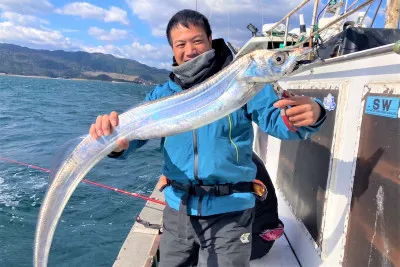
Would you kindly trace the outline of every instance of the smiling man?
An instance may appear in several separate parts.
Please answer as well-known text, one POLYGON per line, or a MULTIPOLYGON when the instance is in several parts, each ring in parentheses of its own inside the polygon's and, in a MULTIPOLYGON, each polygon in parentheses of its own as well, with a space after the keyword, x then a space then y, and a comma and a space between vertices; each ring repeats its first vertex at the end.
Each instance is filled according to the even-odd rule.
MULTIPOLYGON (((167 205, 164 210, 163 219, 163 232, 160 245, 161 267, 184 266, 249 266, 251 247, 255 200, 254 181, 257 169, 252 160, 253 131, 252 122, 257 123, 264 132, 282 139, 302 139, 319 129, 325 118, 325 113, 319 104, 309 97, 297 96, 279 101, 272 87, 268 84, 242 108, 215 122, 195 130, 168 137, 163 139, 164 165, 160 188, 164 192, 167 205), (289 132, 280 115, 280 109, 288 105, 295 106, 287 110, 287 114, 292 124, 298 128, 297 132, 289 132)), ((169 81, 157 87, 146 96, 146 101, 152 101, 178 93, 204 81, 221 70, 232 61, 233 55, 222 39, 212 40, 212 33, 208 20, 204 15, 192 10, 182 10, 174 15, 168 23, 166 34, 174 54, 172 71, 169 81)), ((118 123, 118 114, 113 112, 109 115, 99 116, 90 129, 90 134, 95 139, 103 135, 109 135, 118 123)), ((119 140, 117 149, 108 156, 116 158, 123 158, 132 151, 143 145, 145 141, 136 141, 119 140)))
POLYGON ((178 66, 179 65, 192 59, 193 59, 199 55, 212 49, 212 41, 210 33, 206 33, 202 27, 196 26, 189 24, 186 26, 180 24, 173 29, 174 30, 169 29, 170 33, 168 40, 173 50, 174 58, 178 66))

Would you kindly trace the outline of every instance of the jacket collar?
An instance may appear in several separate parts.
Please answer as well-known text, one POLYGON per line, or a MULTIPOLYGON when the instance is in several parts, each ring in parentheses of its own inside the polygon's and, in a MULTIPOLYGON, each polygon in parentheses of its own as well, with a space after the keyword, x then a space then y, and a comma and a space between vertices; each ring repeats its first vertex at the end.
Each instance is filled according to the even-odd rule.
POLYGON ((175 83, 171 77, 170 77, 168 81, 168 84, 169 88, 176 92, 180 92, 183 91, 182 87, 175 83))

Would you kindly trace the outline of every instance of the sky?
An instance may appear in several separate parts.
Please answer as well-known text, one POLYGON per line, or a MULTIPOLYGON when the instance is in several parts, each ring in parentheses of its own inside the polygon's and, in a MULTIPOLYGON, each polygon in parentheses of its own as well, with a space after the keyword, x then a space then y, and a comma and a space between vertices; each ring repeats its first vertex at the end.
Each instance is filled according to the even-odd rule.
MULTIPOLYGON (((246 27, 250 22, 260 30, 263 24, 276 22, 301 2, 300 0, 198 0, 196 5, 196 0, 95 0, 80 2, 61 0, 0 0, 0 43, 9 43, 37 49, 96 52, 110 54, 123 58, 133 59, 147 65, 159 68, 170 69, 172 61, 172 53, 165 36, 166 25, 171 17, 181 9, 196 9, 209 19, 212 28, 213 38, 222 38, 232 43, 235 47, 239 47, 246 43, 252 35, 246 27)), ((299 14, 304 13, 307 28, 311 23, 313 1, 311 1, 291 19, 290 28, 298 28, 299 14)), ((383 2, 373 27, 383 27, 386 1, 383 2)), ((368 26, 379 1, 375 1, 370 10, 365 21, 368 26)), ((323 8, 327 0, 320 2, 319 11, 323 8)), ((353 19, 358 15, 354 14, 353 19)))

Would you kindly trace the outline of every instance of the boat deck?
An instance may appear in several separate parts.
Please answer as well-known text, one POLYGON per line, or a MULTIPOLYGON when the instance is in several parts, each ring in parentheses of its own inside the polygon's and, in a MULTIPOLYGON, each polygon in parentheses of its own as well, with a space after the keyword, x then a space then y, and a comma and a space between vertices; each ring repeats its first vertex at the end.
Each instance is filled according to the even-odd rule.
MULTIPOLYGON (((140 218, 145 222, 149 222, 151 225, 146 225, 142 223, 135 222, 123 245, 113 266, 116 267, 134 267, 143 266, 148 267, 153 266, 153 257, 157 252, 159 241, 159 230, 162 220, 163 205, 153 203, 148 201, 140 214, 140 218)), ((297 267, 300 266, 285 236, 283 236, 277 240, 267 255, 260 259, 255 260, 250 263, 250 267, 273 266, 297 267)), ((154 190, 151 196, 160 200, 163 200, 163 194, 156 190, 154 190)))
POLYGON ((255 260, 251 261, 250 264, 251 267, 266 267, 264 266, 273 267, 298 267, 300 266, 287 240, 285 236, 283 236, 276 241, 268 254, 262 258, 255 260))

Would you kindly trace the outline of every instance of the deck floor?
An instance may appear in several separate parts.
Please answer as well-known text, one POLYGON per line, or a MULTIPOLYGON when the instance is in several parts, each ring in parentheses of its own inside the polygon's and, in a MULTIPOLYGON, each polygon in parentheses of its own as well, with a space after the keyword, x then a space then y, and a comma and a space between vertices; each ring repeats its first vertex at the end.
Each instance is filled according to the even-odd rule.
POLYGON ((287 241, 285 236, 283 236, 276 241, 267 255, 260 259, 255 260, 251 261, 250 266, 253 267, 266 267, 264 266, 273 267, 298 267, 300 266, 287 241))
MULTIPOLYGON (((147 266, 146 263, 152 258, 158 245, 157 239, 158 233, 158 228, 154 229, 146 227, 143 224, 135 223, 127 237, 123 245, 113 266, 114 267, 130 267, 147 266)), ((276 267, 300 267, 290 247, 285 235, 276 241, 268 254, 262 258, 250 262, 250 267, 276 267)), ((150 202, 147 202, 140 214, 140 217, 144 220, 150 222, 154 225, 160 225, 162 220, 162 214, 164 206, 150 202)), ((164 199, 162 193, 155 189, 151 197, 152 197, 162 200, 164 199)))

